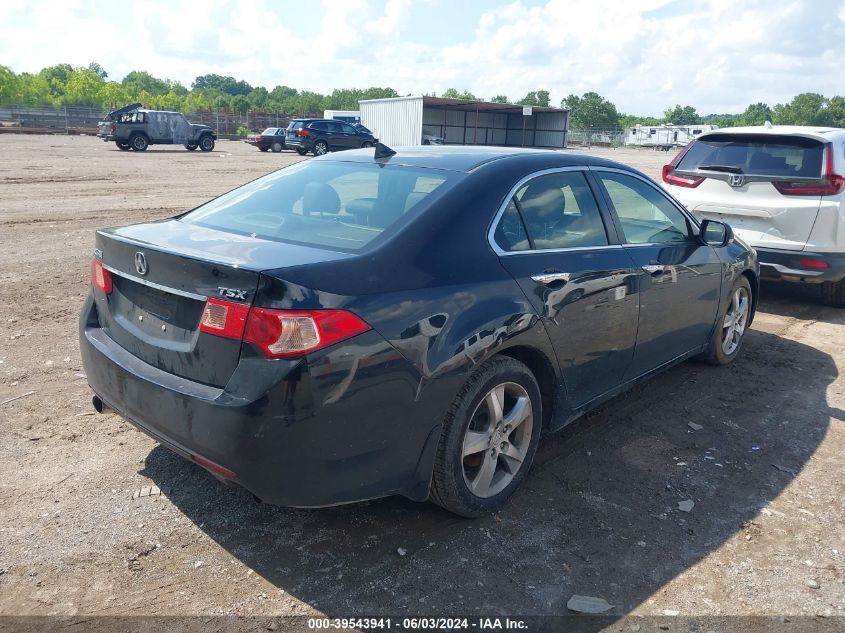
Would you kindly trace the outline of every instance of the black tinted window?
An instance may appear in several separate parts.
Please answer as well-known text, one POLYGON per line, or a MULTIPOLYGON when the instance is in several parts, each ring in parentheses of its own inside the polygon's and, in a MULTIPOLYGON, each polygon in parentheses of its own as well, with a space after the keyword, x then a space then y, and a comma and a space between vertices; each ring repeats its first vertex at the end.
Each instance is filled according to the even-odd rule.
POLYGON ((342 250, 359 250, 409 213, 419 209, 421 203, 436 191, 450 186, 461 177, 458 173, 391 165, 383 166, 373 163, 356 163, 307 161, 281 170, 241 187, 210 202, 182 217, 182 221, 267 239, 293 242, 342 250))
POLYGON ((309 125, 309 128, 312 129, 320 131, 327 131, 328 129, 328 124, 325 122, 314 122, 309 125))
POLYGON ((682 157, 676 169, 684 171, 693 171, 710 167, 729 168, 745 175, 774 176, 792 176, 817 178, 821 175, 823 152, 823 144, 816 140, 807 138, 757 134, 714 134, 698 139, 682 157))
POLYGON ((342 132, 345 134, 352 135, 356 135, 356 130, 351 125, 343 123, 341 123, 342 132))
MULTIPOLYGON (((528 237, 536 250, 607 245, 608 239, 598 207, 584 175, 578 171, 567 171, 540 176, 531 180, 521 187, 515 196, 528 237)), ((522 241, 518 239, 512 246, 521 247, 522 241)))
POLYGON ((530 245, 525 228, 517 208, 513 199, 511 199, 502 216, 498 224, 494 234, 494 240, 503 251, 515 251, 530 250, 530 245))

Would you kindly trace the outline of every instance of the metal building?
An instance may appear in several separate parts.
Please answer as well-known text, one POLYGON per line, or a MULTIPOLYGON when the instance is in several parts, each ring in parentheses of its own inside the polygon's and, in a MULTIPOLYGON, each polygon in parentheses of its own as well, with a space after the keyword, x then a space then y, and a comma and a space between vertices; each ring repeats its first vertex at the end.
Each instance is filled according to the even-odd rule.
POLYGON ((565 148, 568 130, 569 110, 549 107, 532 107, 530 115, 525 116, 523 106, 479 101, 417 96, 367 100, 360 101, 361 123, 372 131, 380 141, 390 146, 409 146, 432 143, 537 147, 542 148, 565 148))

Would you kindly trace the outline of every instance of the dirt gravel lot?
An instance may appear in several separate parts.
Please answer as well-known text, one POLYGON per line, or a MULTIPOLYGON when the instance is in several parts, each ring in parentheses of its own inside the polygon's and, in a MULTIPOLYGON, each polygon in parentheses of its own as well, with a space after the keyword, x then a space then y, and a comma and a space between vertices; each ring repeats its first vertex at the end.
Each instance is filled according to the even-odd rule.
MULTIPOLYGON (((523 488, 499 515, 474 521, 461 520, 431 505, 396 498, 325 510, 294 510, 260 505, 246 491, 222 486, 202 469, 168 452, 115 415, 94 415, 79 356, 76 319, 87 290, 94 229, 166 217, 300 158, 293 153, 263 154, 243 143, 221 141, 211 154, 155 147, 144 153, 123 152, 92 137, 1 135, 0 140, 0 402, 23 395, 0 406, 0 614, 10 615, 239 615, 325 614, 338 617, 371 613, 446 615, 563 614, 573 593, 606 598, 617 618, 645 615, 718 616, 723 615, 820 616, 811 628, 845 624, 845 378, 845 311, 823 307, 813 292, 768 285, 741 357, 726 369, 686 362, 559 433, 544 438, 535 466, 523 488), (169 493, 133 499, 134 491, 156 485, 169 493), (692 499, 692 511, 680 512, 677 502, 692 499)), ((608 150, 598 152, 657 175, 667 155, 650 151, 608 150)))

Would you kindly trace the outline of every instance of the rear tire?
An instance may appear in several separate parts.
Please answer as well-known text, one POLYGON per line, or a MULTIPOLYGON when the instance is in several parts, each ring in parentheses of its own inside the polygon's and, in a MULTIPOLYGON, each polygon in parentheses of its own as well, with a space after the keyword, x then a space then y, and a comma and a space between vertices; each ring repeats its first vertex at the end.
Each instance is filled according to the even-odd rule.
POLYGON ((315 142, 313 152, 314 156, 320 156, 324 155, 328 153, 328 145, 326 141, 320 140, 315 142))
POLYGON ((195 144, 186 144, 185 146, 186 150, 190 151, 194 151, 197 149, 197 145, 195 144))
POLYGON ((136 133, 131 136, 129 140, 129 144, 132 150, 137 151, 144 151, 149 147, 149 142, 146 136, 140 133, 136 133))
POLYGON ((305 156, 307 154, 307 150, 306 150, 303 148, 296 148, 297 153, 301 156, 305 156))
POLYGON ((204 152, 209 152, 213 150, 215 146, 215 141, 210 135, 206 134, 199 141, 199 148, 204 152))
POLYGON ((129 143, 124 142, 120 141, 115 141, 116 146, 121 150, 124 151, 129 151, 130 147, 129 143))
POLYGON ((825 305, 838 308, 845 308, 845 279, 835 282, 823 282, 821 285, 821 291, 822 301, 825 305))
POLYGON ((735 359, 740 350, 750 322, 753 305, 753 297, 749 280, 744 276, 740 276, 732 287, 730 298, 727 307, 721 311, 707 350, 700 358, 705 362, 716 365, 727 365, 735 359))
POLYGON ((504 356, 494 358, 480 367, 468 380, 446 414, 436 456, 429 500, 458 515, 470 518, 478 517, 498 510, 520 485, 529 470, 539 443, 543 416, 539 387, 531 371, 521 362, 504 356))
POLYGON ((275 142, 271 145, 271 149, 273 153, 277 153, 281 152, 283 147, 281 143, 277 142, 275 142))
POLYGON ((364 141, 366 142, 363 142, 361 147, 364 148, 369 148, 373 147, 373 143, 368 141, 364 141))
POLYGON ((259 147, 259 150, 262 152, 267 152, 269 149, 269 147, 259 147))

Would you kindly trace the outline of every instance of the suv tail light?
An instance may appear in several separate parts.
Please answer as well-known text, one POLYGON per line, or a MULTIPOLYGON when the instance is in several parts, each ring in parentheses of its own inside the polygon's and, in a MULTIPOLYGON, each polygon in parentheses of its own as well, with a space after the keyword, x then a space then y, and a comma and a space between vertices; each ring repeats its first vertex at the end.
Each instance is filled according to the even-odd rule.
POLYGON ((668 184, 691 188, 697 187, 704 181, 704 177, 687 177, 675 175, 674 170, 682 158, 696 141, 694 139, 674 157, 670 163, 663 166, 662 171, 662 180, 668 184))
POLYGON ((298 130, 297 130, 296 134, 300 137, 305 138, 309 136, 310 136, 310 134, 308 130, 303 128, 298 130))
POLYGON ((302 356, 345 340, 371 329, 367 323, 352 313, 342 310, 278 310, 248 306, 209 297, 200 321, 200 328, 202 332, 252 343, 268 358, 289 358, 302 356))
POLYGON ((100 260, 93 258, 91 266, 91 283, 93 288, 97 289, 107 295, 112 294, 113 286, 111 273, 105 268, 100 260))
POLYGON ((834 157, 831 142, 825 145, 825 172, 818 183, 791 182, 777 181, 772 182, 773 186, 783 195, 802 196, 821 196, 836 195, 845 189, 845 178, 841 175, 834 173, 833 168, 834 157))

